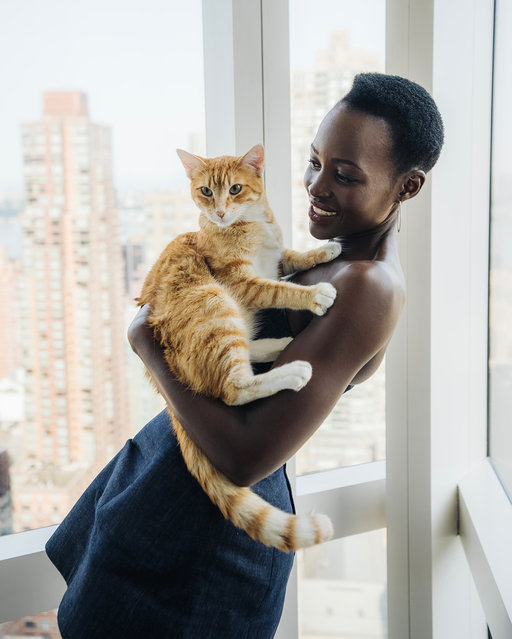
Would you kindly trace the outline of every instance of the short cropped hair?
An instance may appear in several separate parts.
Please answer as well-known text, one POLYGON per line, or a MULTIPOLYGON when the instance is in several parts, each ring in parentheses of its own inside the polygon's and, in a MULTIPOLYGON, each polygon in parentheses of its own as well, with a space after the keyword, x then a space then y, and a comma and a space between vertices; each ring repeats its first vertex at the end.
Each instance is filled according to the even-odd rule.
POLYGON ((390 128, 393 148, 392 153, 397 175, 417 168, 426 173, 432 169, 439 157, 444 139, 444 129, 442 119, 436 104, 428 92, 418 84, 402 77, 377 73, 362 73, 355 76, 351 90, 342 99, 338 105, 346 105, 353 109, 385 120, 390 128))

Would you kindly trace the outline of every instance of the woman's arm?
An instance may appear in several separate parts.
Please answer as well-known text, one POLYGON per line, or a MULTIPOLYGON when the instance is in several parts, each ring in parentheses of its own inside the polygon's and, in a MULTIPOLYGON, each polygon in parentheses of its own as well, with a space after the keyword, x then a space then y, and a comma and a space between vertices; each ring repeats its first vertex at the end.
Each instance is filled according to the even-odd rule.
POLYGON ((220 401, 194 394, 175 380, 169 371, 162 352, 145 323, 146 313, 141 310, 129 329, 129 337, 133 350, 140 356, 167 403, 194 442, 203 450, 216 467, 238 485, 250 485, 268 475, 290 458, 322 423, 352 380, 365 364, 388 343, 400 309, 393 293, 393 283, 386 281, 385 270, 367 263, 360 263, 344 270, 338 281, 332 281, 338 290, 338 298, 325 317, 315 317, 281 354, 273 366, 299 359, 309 361, 314 369, 312 379, 300 392, 284 391, 242 406, 229 407, 220 401))

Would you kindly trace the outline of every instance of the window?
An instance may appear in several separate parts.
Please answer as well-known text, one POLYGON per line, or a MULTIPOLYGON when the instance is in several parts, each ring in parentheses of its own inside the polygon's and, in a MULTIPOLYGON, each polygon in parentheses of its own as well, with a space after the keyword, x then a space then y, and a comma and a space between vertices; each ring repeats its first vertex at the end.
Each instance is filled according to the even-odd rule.
POLYGON ((55 611, 49 611, 30 616, 27 618, 23 618, 0 624, 0 639, 4 638, 8 639, 16 637, 32 637, 56 639, 61 638, 58 629, 55 611))
POLYGON ((512 8, 509 2, 498 1, 496 5, 494 57, 492 165, 492 189, 490 267, 489 403, 490 453, 496 469, 512 500, 512 431, 510 420, 512 409, 512 199, 512 161, 509 149, 512 138, 512 125, 510 119, 512 108, 512 93, 510 89, 509 73, 512 60, 512 46, 508 37, 512 24, 512 8))
POLYGON ((298 557, 299 638, 327 639, 331 637, 370 637, 374 639, 385 639, 387 635, 386 558, 385 531, 378 530, 368 533, 339 539, 325 544, 301 551, 298 557))
MULTIPOLYGON (((385 52, 385 0, 376 0, 358 4, 327 0, 318 1, 312 14, 309 2, 290 2, 290 88, 292 235, 294 248, 303 251, 321 244, 309 234, 307 213, 309 204, 302 177, 310 155, 310 147, 321 120, 349 89, 356 73, 363 71, 383 71, 385 52), (368 24, 366 13, 370 11, 374 19, 368 24)), ((387 625, 382 615, 386 608, 386 561, 385 530, 334 541, 299 553, 297 559, 298 581, 299 637, 349 636, 359 634, 380 637, 386 637, 387 625), (356 576, 344 560, 350 555, 359 558, 373 556, 374 560, 365 578, 362 571, 356 576)), ((385 459, 385 375, 383 364, 373 378, 346 394, 321 427, 296 455, 296 473, 300 475, 385 459)))
POLYGON ((0 242, 0 293, 13 301, 0 335, 0 351, 11 353, 0 369, 0 406, 5 404, 8 387, 16 386, 22 401, 17 412, 0 419, 0 451, 6 450, 11 463, 2 470, 8 474, 10 527, 2 527, 2 533, 15 532, 62 520, 78 496, 74 488, 79 474, 92 477, 161 406, 126 340, 126 326, 135 312, 134 298, 150 263, 145 258, 159 252, 170 238, 149 222, 147 208, 136 225, 123 214, 123 203, 131 197, 142 203, 156 194, 174 203, 188 197, 188 181, 174 150, 177 146, 201 152, 200 142, 204 136, 201 0, 179 4, 153 0, 133 4, 91 2, 77 21, 77 8, 61 0, 44 7, 32 0, 26 0, 2 9, 2 21, 10 26, 0 45, 2 57, 12 60, 1 81, 11 97, 0 121, 0 218, 3 227, 0 242), (142 245, 142 260, 124 281, 123 247, 135 240, 142 245), (20 514, 19 496, 27 486, 37 486, 38 499, 32 501, 37 512, 20 514), (45 505, 53 494, 59 494, 58 513, 45 505), (90 392, 90 409, 76 400, 84 390, 90 392), (5 219, 17 233, 3 233, 5 219), (37 459, 41 466, 27 464, 28 457, 37 459), (186 50, 187 65, 178 64, 186 50), (37 64, 26 60, 37 52, 37 64), (63 393, 56 408, 56 393, 63 393), (173 37, 169 37, 169 24, 173 24, 173 37), (60 432, 53 427, 60 418, 60 432), (19 45, 30 40, 30 48, 19 45))
MULTIPOLYGON (((315 11, 311 12, 310 2, 289 2, 290 18, 290 108, 291 130, 292 226, 294 248, 303 251, 321 244, 309 234, 307 213, 309 205, 303 182, 303 176, 310 154, 310 147, 320 122, 326 114, 349 90, 356 73, 366 71, 384 71, 385 59, 385 0, 368 0, 359 4, 343 0, 322 0, 315 5, 315 11), (372 16, 372 22, 365 19, 369 12, 372 16)), ((322 426, 297 454, 296 469, 298 475, 355 464, 385 459, 385 368, 383 364, 372 378, 345 395, 322 426)))
MULTIPOLYGON (((487 639, 487 626, 473 584, 477 585, 489 622, 496 608, 505 612, 501 626, 490 622, 494 639, 511 636, 510 584, 512 509, 494 472, 485 459, 487 412, 487 352, 489 143, 493 1, 437 0, 386 0, 386 71, 412 77, 431 90, 441 109, 449 133, 440 163, 428 178, 422 199, 407 205, 399 240, 408 286, 408 303, 388 354, 386 369, 387 476, 385 480, 388 494, 384 516, 384 462, 356 465, 297 478, 297 508, 331 510, 338 538, 332 548, 386 525, 388 622, 388 636, 397 639, 416 637, 457 637, 487 639), (479 570, 481 555, 473 562, 474 538, 490 542, 502 578, 489 587, 488 572, 479 570), (485 527, 486 514, 478 518, 471 498, 480 495, 486 503, 488 483, 497 495, 498 525, 485 527), (484 473, 471 472, 484 463, 484 473)), ((210 154, 230 143, 234 152, 263 139, 267 148, 268 195, 291 241, 290 200, 282 184, 288 185, 290 112, 286 90, 288 74, 288 0, 264 0, 242 4, 226 1, 204 1, 206 62, 219 73, 205 73, 209 107, 207 113, 210 154), (233 75, 233 57, 244 62, 233 75), (220 51, 219 34, 228 46, 220 51), (245 37, 235 39, 232 26, 245 37)), ((1 583, 0 610, 3 619, 18 618, 57 606, 63 585, 41 550, 52 529, 38 529, 0 538, 1 583)), ((278 639, 299 637, 296 586, 292 578, 278 639)), ((135 194, 126 197, 122 212, 136 228, 144 204, 135 194)), ((10 386, 14 410, 27 383, 19 376, 10 386)), ((9 405, 0 401, 1 418, 5 421, 9 405)), ((21 281, 19 290, 30 289, 34 282, 21 281)), ((26 372, 35 390, 35 369, 26 372)), ((136 257, 135 241, 126 250, 136 257)), ((25 300, 22 312, 31 313, 30 304, 25 300)), ((312 580, 306 565, 301 574, 312 580)), ((40 196, 36 182, 33 198, 40 196)), ((35 448, 39 433, 32 433, 35 448)), ((336 548, 335 556, 348 553, 336 548)), ((129 267, 137 269, 138 257, 129 267)))

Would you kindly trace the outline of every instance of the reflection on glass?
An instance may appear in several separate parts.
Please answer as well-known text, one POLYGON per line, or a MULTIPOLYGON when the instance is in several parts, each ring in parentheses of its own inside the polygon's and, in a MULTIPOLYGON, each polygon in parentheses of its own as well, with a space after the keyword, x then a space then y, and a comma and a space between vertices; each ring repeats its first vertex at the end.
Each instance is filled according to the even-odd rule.
POLYGON ((493 102, 492 178, 491 236, 490 255, 489 387, 490 451, 494 464, 512 500, 512 429, 509 424, 512 411, 512 201, 512 157, 510 153, 510 141, 512 137, 512 122, 510 118, 512 107, 512 89, 510 81, 510 66, 512 62, 512 43, 508 35, 512 26, 512 4, 499 0, 496 3, 493 102))
MULTIPOLYGON (((301 0, 290 2, 291 115, 293 244, 299 251, 318 246, 318 241, 311 237, 308 230, 308 200, 302 179, 310 155, 309 150, 319 124, 324 116, 343 96, 350 88, 355 74, 368 71, 384 72, 385 40, 385 0, 371 0, 355 3, 344 0, 321 0, 315 4, 315 11, 311 12, 311 4, 301 0)), ((385 458, 385 417, 384 366, 380 370, 370 379, 344 396, 330 417, 297 455, 297 473, 302 474, 385 458)))
POLYGON ((386 535, 384 529, 334 541, 302 551, 298 555, 299 593, 299 639, 385 639, 387 634, 386 563, 386 535))
POLYGON ((162 407, 126 339, 126 327, 135 311, 134 298, 150 265, 167 242, 177 233, 195 228, 197 215, 189 195, 187 179, 175 153, 176 146, 204 154, 202 126, 204 118, 201 11, 201 0, 176 5, 155 0, 127 6, 115 0, 108 4, 92 0, 85 11, 62 0, 47 5, 27 0, 4 7, 3 16, 10 26, 0 41, 0 56, 11 61, 2 83, 10 98, 0 120, 0 293, 4 305, 0 336, 0 534, 59 523, 98 471, 133 434, 162 407), (175 33, 170 39, 168 25, 172 22, 175 33), (19 46, 29 40, 31 47, 19 46), (185 48, 187 64, 182 63, 185 48))

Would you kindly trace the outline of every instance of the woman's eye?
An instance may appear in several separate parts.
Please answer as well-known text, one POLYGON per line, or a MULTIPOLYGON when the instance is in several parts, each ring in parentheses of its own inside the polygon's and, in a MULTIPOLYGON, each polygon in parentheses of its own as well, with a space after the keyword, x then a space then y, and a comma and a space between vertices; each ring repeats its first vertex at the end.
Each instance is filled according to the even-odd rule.
POLYGON ((235 195, 239 193, 242 189, 242 185, 238 184, 234 184, 236 185, 231 186, 229 190, 229 192, 231 195, 235 195))
POLYGON ((211 197, 213 195, 213 191, 209 188, 205 186, 204 186, 200 188, 202 194, 207 197, 211 197))
POLYGON ((336 173, 336 179, 340 182, 346 184, 352 183, 356 181, 355 179, 341 173, 336 173))
POLYGON ((319 162, 318 162, 312 158, 311 157, 308 161, 308 162, 312 168, 317 169, 321 168, 320 167, 320 166, 319 162))

